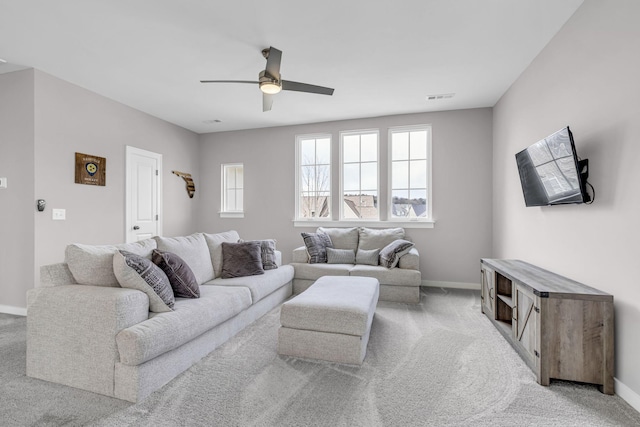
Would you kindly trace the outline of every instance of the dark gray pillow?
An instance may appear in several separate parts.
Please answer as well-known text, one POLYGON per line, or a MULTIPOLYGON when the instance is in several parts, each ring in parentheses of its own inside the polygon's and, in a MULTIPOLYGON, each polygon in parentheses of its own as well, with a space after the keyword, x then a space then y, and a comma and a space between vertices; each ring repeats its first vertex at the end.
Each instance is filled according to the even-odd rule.
POLYGON ((333 248, 333 245, 329 236, 323 233, 307 233, 303 232, 302 235, 309 257, 309 263, 327 263, 327 256, 326 247, 333 248))
POLYGON ((379 262, 380 249, 373 249, 369 250, 359 249, 357 250, 355 264, 366 265, 372 265, 377 266, 379 262))
POLYGON ((326 247, 327 255, 327 264, 355 264, 355 252, 350 249, 337 249, 326 247))
POLYGON ((263 269, 266 270, 277 269, 278 267, 275 254, 276 248, 276 241, 272 239, 246 241, 241 239, 237 242, 257 242, 261 244, 261 256, 263 269))
POLYGON ((197 280, 193 272, 183 259, 173 253, 155 249, 152 253, 152 260, 167 276, 176 297, 191 298, 200 298, 200 289, 198 285, 197 280))
POLYGON ((145 293, 149 298, 149 309, 153 312, 162 312, 171 311, 174 305, 175 299, 169 280, 163 271, 149 260, 138 255, 125 251, 118 251, 113 256, 113 265, 114 273, 121 287, 125 288, 136 289, 145 293))
POLYGON ((414 243, 401 239, 399 239, 392 242, 385 247, 381 250, 379 255, 380 265, 381 265, 387 268, 392 268, 396 267, 399 261, 400 257, 409 252, 414 245, 414 243))
POLYGON ((248 242, 234 243, 222 242, 222 254, 223 258, 221 278, 229 278, 240 277, 264 274, 264 270, 262 266, 261 249, 261 244, 258 242, 248 242))

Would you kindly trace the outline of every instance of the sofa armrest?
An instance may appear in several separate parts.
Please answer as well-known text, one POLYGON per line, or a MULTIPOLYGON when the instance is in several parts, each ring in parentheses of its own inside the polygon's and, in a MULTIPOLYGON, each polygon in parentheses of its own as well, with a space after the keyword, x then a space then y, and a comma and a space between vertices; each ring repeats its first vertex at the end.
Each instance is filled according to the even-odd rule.
POLYGON ((45 265, 40 267, 40 286, 47 287, 65 285, 77 284, 77 283, 68 267, 67 263, 56 263, 58 264, 45 265))
POLYGON ((147 295, 137 290, 120 288, 83 285, 61 285, 52 287, 43 287, 32 289, 27 292, 27 338, 26 371, 29 376, 70 386, 110 396, 114 396, 114 366, 119 359, 115 337, 119 331, 148 319, 149 304, 147 295))
POLYGON ((293 250, 292 262, 295 263, 308 263, 309 259, 308 253, 306 249, 306 246, 302 246, 293 250))
POLYGON ((404 269, 419 270, 419 254, 418 250, 414 247, 406 254, 402 256, 399 260, 398 268, 404 269))

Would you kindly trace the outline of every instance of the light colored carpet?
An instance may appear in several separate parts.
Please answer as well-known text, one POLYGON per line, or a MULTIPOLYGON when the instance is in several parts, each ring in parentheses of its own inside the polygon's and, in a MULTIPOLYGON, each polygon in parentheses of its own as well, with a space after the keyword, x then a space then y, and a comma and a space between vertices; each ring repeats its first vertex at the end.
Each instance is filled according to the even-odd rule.
POLYGON ((576 426, 640 426, 640 414, 618 397, 602 395, 595 386, 555 381, 548 387, 538 386, 533 374, 480 311, 478 291, 430 289, 423 290, 422 303, 416 306, 382 302, 377 308, 365 361, 361 368, 278 356, 275 352, 280 309, 275 309, 146 400, 135 405, 77 390, 24 377, 25 320, 8 315, 0 318, 0 424, 7 425, 181 426, 576 426))

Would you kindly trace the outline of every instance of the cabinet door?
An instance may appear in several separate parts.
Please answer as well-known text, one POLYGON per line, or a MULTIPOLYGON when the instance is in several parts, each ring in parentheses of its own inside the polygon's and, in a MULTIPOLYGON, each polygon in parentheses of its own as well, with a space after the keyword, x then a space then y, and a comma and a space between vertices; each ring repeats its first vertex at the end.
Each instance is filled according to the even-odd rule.
POLYGON ((488 314, 492 318, 493 318, 495 303, 495 271, 489 268, 483 267, 481 271, 482 275, 481 280, 481 308, 483 313, 488 314))
POLYGON ((536 297, 527 289, 517 284, 515 284, 515 308, 514 325, 515 341, 521 350, 520 352, 529 366, 536 371, 539 366, 539 358, 536 354, 538 353, 537 342, 539 315, 536 309, 536 297))

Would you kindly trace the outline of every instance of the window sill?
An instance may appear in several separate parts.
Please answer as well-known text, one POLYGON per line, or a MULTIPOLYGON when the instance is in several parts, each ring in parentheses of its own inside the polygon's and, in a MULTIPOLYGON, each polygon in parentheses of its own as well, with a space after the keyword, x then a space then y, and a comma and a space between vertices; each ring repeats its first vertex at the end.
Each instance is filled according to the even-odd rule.
POLYGON ((220 218, 244 218, 244 212, 219 212, 220 218))
POLYGON ((294 220, 294 227, 350 227, 359 226, 375 228, 387 228, 391 227, 414 228, 434 228, 435 222, 434 220, 412 220, 402 221, 396 220, 386 221, 382 221, 340 220, 333 220, 303 219, 301 220, 294 220))

